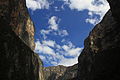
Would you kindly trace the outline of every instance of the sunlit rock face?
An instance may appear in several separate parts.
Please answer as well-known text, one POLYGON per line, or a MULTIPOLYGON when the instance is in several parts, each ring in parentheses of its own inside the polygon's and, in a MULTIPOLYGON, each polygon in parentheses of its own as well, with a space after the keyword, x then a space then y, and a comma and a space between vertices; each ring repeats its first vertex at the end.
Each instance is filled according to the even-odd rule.
POLYGON ((120 57, 120 14, 119 16, 120 10, 120 0, 108 0, 108 1, 110 4, 111 8, 106 14, 101 22, 95 26, 95 28, 91 31, 89 35, 85 41, 84 46, 85 44, 85 48, 84 49, 79 57, 78 70, 78 75, 77 79, 80 80, 120 80, 120 63, 119 65, 120 57))
POLYGON ((34 28, 33 23, 30 18, 25 4, 25 0, 1 0, 0 3, 0 18, 1 18, 7 22, 8 22, 12 29, 16 34, 17 35, 18 35, 33 51, 35 46, 34 41, 34 28))
POLYGON ((66 69, 66 67, 64 66, 59 65, 59 66, 45 67, 44 70, 45 76, 45 80, 61 80, 59 78, 65 73, 66 69))
POLYGON ((77 68, 78 70, 77 65, 78 64, 68 67, 62 66, 63 65, 49 67, 45 67, 44 70, 45 75, 43 76, 45 76, 45 80, 77 80, 75 79, 77 76, 77 68))
POLYGON ((26 7, 25 4, 25 0, 1 0, 0 3, 0 80, 44 80, 43 71, 42 69, 43 67, 42 61, 40 60, 38 55, 33 52, 35 46, 34 43, 34 28, 33 23, 30 18, 26 7))

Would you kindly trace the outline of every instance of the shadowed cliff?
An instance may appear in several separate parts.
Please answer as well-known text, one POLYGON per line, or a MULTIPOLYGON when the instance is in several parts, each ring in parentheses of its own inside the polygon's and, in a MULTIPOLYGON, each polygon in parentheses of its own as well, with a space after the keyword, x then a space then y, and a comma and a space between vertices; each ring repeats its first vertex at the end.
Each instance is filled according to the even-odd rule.
POLYGON ((44 76, 45 76, 45 80, 120 80, 120 63, 119 65, 120 56, 120 14, 119 16, 120 10, 120 0, 108 0, 109 3, 111 8, 106 14, 101 22, 95 26, 95 28, 91 31, 89 35, 86 39, 84 43, 85 48, 84 49, 78 59, 78 64, 68 67, 61 66, 51 67, 44 68, 44 74, 43 71, 43 65, 41 60, 40 60, 38 55, 33 52, 34 48, 35 48, 34 39, 34 27, 33 23, 30 18, 24 0, 1 0, 0 3, 0 80, 44 80, 44 76))
POLYGON ((30 18, 25 4, 25 0, 1 0, 0 3, 0 80, 44 80, 44 78, 42 70, 43 65, 41 60, 40 60, 38 55, 33 52, 35 46, 34 41, 34 27, 33 23, 30 18))
POLYGON ((85 41, 85 47, 80 56, 79 55, 78 72, 78 80, 120 80, 120 66, 119 62, 120 58, 120 14, 119 16, 120 8, 120 0, 108 0, 108 1, 110 4, 111 9, 108 11, 101 22, 95 26, 95 27, 90 33, 88 37, 85 41))

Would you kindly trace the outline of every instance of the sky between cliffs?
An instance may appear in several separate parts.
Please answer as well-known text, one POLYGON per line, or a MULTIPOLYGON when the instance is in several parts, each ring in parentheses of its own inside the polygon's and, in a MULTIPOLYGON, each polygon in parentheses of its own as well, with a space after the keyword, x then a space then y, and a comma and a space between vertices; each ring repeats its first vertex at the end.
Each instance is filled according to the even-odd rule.
POLYGON ((107 11, 108 11, 109 7, 108 2, 107 4, 106 0, 26 0, 26 4, 32 19, 34 23, 36 29, 35 36, 35 45, 36 43, 35 52, 38 53, 43 62, 45 67, 50 66, 62 65, 67 66, 71 66, 77 63, 78 61, 78 57, 83 49, 84 47, 84 39, 88 36, 89 32, 93 29, 94 25, 101 21, 101 20, 107 11))

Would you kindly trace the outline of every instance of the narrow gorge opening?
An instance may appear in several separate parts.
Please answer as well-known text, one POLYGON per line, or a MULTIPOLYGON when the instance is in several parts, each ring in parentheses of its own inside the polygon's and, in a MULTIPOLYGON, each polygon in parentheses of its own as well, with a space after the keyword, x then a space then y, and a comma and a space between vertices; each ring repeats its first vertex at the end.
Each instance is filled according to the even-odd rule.
POLYGON ((67 66, 71 66, 78 63, 78 57, 84 47, 84 39, 88 36, 90 32, 97 23, 101 21, 105 13, 108 11, 109 7, 109 6, 106 0, 91 0, 87 1, 83 0, 52 0, 54 1, 48 0, 36 0, 38 1, 30 0, 26 0, 26 4, 28 8, 30 14, 35 26, 35 41, 36 45, 35 52, 38 53, 43 62, 45 67, 52 66, 62 65, 67 66))
POLYGON ((110 5, 110 10, 108 3, 104 0, 64 0, 24 0, 2 0, 0 3, 0 27, 1 25, 0 32, 0 80, 120 80, 120 66, 119 62, 120 56, 120 16, 119 17, 120 9, 120 0, 107 0, 110 5), (34 40, 34 33, 35 31, 35 43, 34 40), (34 27, 36 30, 34 31, 34 27), (31 14, 31 19, 30 17, 31 14), (44 67, 43 65, 44 62, 44 67))

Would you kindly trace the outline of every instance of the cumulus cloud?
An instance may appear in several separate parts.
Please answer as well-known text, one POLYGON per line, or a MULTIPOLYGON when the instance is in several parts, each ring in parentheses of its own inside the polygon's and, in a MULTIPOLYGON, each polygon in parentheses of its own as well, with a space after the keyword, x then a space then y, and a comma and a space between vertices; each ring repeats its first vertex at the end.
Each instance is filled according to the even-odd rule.
POLYGON ((62 47, 64 51, 66 57, 67 56, 73 56, 71 57, 75 56, 73 57, 78 56, 79 56, 79 52, 80 54, 83 48, 76 47, 69 41, 67 45, 63 45, 62 47))
POLYGON ((35 51, 35 52, 39 53, 43 53, 49 55, 55 55, 55 53, 53 49, 48 46, 45 45, 40 43, 40 41, 38 41, 34 44, 36 44, 35 51))
POLYGON ((94 24, 94 25, 98 23, 99 23, 100 20, 97 18, 87 18, 86 21, 88 23, 94 24))
POLYGON ((68 42, 64 45, 60 45, 55 42, 56 41, 50 40, 45 40, 41 42, 39 40, 34 43, 36 43, 35 52, 39 53, 40 54, 40 58, 46 63, 48 63, 55 66, 58 65, 71 66, 77 63, 78 61, 77 59, 81 52, 83 48, 78 47, 74 47, 76 46, 71 43, 73 42, 67 41, 68 42))
POLYGON ((52 16, 49 20, 48 22, 50 26, 48 27, 51 29, 57 31, 58 30, 57 17, 56 16, 52 16))
POLYGON ((89 18, 85 21, 88 22, 92 24, 95 24, 99 22, 100 21, 108 10, 109 9, 109 5, 106 0, 64 0, 71 9, 75 9, 79 11, 88 10, 89 11, 88 14, 90 18, 89 18), (100 16, 100 18, 98 22, 98 20, 96 21, 95 22, 96 18, 92 17, 95 15, 93 14, 100 16))
POLYGON ((42 29, 40 32, 42 33, 40 34, 48 34, 52 31, 50 30, 46 30, 42 29))
POLYGON ((54 47, 56 43, 54 42, 56 41, 48 40, 43 40, 42 43, 47 46, 54 47))
POLYGON ((71 56, 78 56, 80 52, 81 52, 83 48, 72 48, 71 50, 67 51, 68 54, 66 55, 71 56))
POLYGON ((49 7, 49 2, 46 0, 26 0, 26 4, 27 8, 28 8, 34 11, 34 10, 39 9, 48 9, 49 7))
POLYGON ((78 57, 70 58, 68 58, 62 57, 60 63, 59 61, 58 65, 71 66, 78 63, 78 57))
POLYGON ((60 20, 61 19, 55 16, 54 16, 50 17, 50 19, 48 21, 48 25, 49 25, 47 29, 45 30, 46 29, 42 29, 40 32, 43 36, 45 40, 47 37, 46 35, 52 34, 63 37, 66 36, 68 36, 70 34, 66 31, 68 30, 65 30, 61 29, 59 25, 60 20))
POLYGON ((67 31, 68 30, 59 30, 58 32, 58 36, 59 35, 63 37, 69 35, 67 31))

